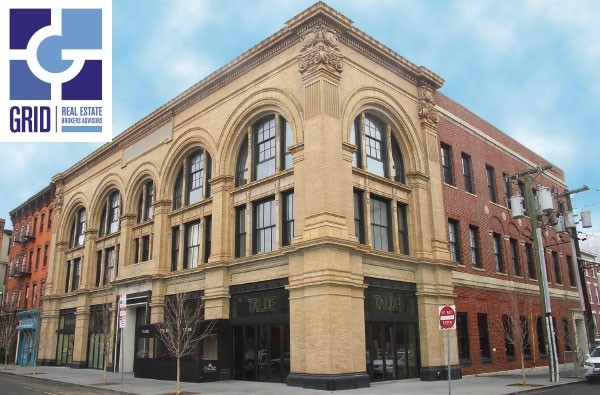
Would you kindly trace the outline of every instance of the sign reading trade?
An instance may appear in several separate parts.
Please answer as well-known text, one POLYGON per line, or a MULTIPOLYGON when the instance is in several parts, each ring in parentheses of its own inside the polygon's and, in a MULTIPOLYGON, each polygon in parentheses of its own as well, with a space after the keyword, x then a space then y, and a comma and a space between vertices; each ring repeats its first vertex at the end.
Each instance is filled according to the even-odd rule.
POLYGON ((127 310, 126 299, 126 295, 121 295, 119 301, 119 313, 118 317, 119 323, 119 329, 123 329, 126 328, 126 318, 127 310))
POLYGON ((440 330, 452 330, 456 329, 456 310, 455 305, 445 305, 443 306, 439 306, 439 324, 440 330))

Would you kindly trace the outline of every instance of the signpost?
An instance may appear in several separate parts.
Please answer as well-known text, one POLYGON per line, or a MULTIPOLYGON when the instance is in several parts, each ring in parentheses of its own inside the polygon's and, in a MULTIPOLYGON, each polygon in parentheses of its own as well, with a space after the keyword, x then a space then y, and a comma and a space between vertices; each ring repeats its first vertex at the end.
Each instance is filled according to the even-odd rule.
POLYGON ((450 330, 456 330, 456 309, 455 305, 444 305, 438 307, 439 325, 440 330, 444 331, 448 331, 447 340, 447 347, 448 369, 447 373, 448 377, 448 383, 449 395, 451 395, 451 365, 450 350, 451 352, 450 343, 450 330))
POLYGON ((120 368, 122 375, 122 387, 124 384, 124 365, 123 367, 124 358, 123 354, 124 348, 123 339, 124 341, 124 330, 126 327, 126 318, 127 310, 126 299, 126 295, 122 294, 119 299, 118 314, 119 328, 121 331, 121 350, 120 354, 121 358, 120 368))

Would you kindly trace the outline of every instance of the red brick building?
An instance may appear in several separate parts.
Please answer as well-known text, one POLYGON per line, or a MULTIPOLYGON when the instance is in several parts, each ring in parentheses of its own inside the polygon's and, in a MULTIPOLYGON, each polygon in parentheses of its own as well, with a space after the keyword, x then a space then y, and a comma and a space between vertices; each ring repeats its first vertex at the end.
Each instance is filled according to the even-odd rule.
MULTIPOLYGON (((457 339, 462 375, 519 368, 522 350, 527 367, 548 364, 547 352, 548 345, 543 333, 543 316, 539 291, 539 278, 534 258, 532 232, 528 215, 520 219, 513 219, 510 208, 510 196, 519 193, 524 196, 524 183, 518 179, 508 181, 504 178, 549 162, 442 94, 438 94, 440 161, 442 168, 443 192, 451 258, 456 264, 454 275, 457 315, 457 339)), ((547 224, 542 227, 544 252, 550 292, 559 362, 575 349, 574 338, 576 325, 581 325, 580 312, 571 311, 580 307, 577 286, 578 278, 574 267, 569 235, 556 233, 554 228, 547 224)), ((549 187, 554 194, 567 190, 562 170, 554 166, 547 171, 534 174, 533 188, 549 187)), ((553 222, 563 202, 555 201, 557 212, 545 222, 553 222)))
POLYGON ((45 290, 51 250, 52 224, 55 189, 54 184, 50 184, 9 213, 13 224, 13 236, 10 252, 6 288, 5 302, 9 309, 16 312, 20 316, 19 335, 17 345, 16 364, 29 365, 35 361, 36 348, 34 342, 42 305, 42 300, 45 290))

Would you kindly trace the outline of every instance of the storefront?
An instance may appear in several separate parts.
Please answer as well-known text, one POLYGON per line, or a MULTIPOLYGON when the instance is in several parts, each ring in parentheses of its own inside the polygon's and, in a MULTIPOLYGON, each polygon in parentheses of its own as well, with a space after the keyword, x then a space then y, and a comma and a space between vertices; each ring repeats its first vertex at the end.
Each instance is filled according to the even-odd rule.
POLYGON ((17 313, 19 318, 19 325, 16 327, 19 332, 17 347, 17 357, 16 364, 23 366, 30 366, 34 364, 36 360, 37 347, 39 340, 39 324, 40 314, 39 310, 30 310, 17 313))
POLYGON ((285 382, 290 370, 289 298, 285 288, 287 278, 263 282, 232 286, 230 290, 231 296, 231 309, 230 320, 232 332, 232 378, 238 380, 285 382))
POLYGON ((69 365, 73 363, 73 354, 75 335, 75 308, 67 309, 60 310, 59 317, 59 325, 57 333, 58 339, 56 354, 56 364, 59 366, 69 365))
POLYGON ((416 284, 371 278, 364 278, 367 287, 365 291, 366 349, 366 369, 372 381, 378 381, 393 380, 419 377, 419 367, 418 320, 416 290, 416 284))

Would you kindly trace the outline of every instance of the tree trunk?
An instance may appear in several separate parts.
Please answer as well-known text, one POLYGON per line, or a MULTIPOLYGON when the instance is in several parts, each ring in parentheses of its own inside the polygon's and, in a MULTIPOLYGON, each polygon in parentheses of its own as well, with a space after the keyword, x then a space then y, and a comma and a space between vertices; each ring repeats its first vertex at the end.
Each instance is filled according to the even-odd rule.
POLYGON ((526 379, 525 368, 525 364, 523 352, 521 352, 520 358, 521 362, 522 380, 522 384, 523 386, 527 385, 526 379))
POLYGON ((103 378, 103 385, 106 385, 107 383, 107 372, 108 358, 105 350, 104 355, 104 361, 103 378))
POLYGON ((177 357, 177 364, 176 387, 176 394, 181 394, 180 387, 180 357, 177 357))

